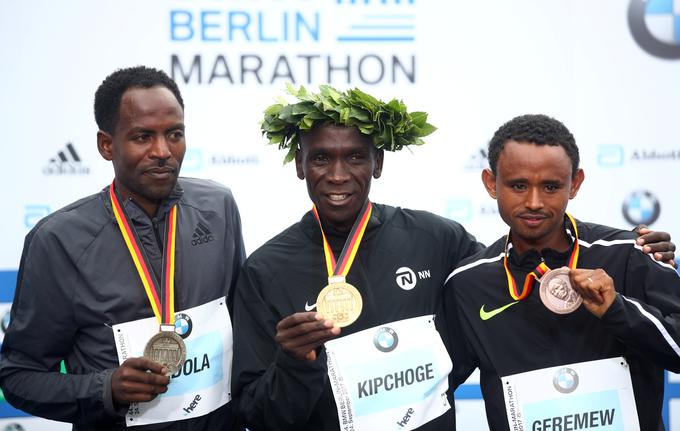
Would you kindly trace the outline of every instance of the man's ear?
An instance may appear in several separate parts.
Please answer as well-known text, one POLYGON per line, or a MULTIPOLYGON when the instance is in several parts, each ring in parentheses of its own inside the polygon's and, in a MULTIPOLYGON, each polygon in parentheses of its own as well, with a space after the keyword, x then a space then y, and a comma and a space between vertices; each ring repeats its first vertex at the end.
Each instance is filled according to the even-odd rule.
POLYGON ((106 132, 99 130, 97 133, 97 147, 100 154, 105 160, 110 161, 113 159, 112 142, 112 136, 106 132))
POLYGON ((580 188, 580 187, 584 180, 585 176, 583 169, 579 168, 576 173, 572 178, 572 182, 571 185, 569 198, 571 199, 575 198, 580 188))
POLYGON ((376 152, 375 156, 376 158, 375 162, 375 166, 373 170, 373 176, 376 180, 377 179, 381 176, 383 166, 384 154, 384 150, 379 148, 376 152))
POLYGON ((492 171, 488 167, 482 171, 482 181, 484 185, 487 192, 491 198, 495 199, 497 198, 496 187, 496 178, 492 171))
POLYGON ((300 180, 305 179, 305 177, 303 167, 303 161, 304 163, 303 156, 303 152, 299 147, 296 151, 295 156, 295 160, 297 176, 300 180))

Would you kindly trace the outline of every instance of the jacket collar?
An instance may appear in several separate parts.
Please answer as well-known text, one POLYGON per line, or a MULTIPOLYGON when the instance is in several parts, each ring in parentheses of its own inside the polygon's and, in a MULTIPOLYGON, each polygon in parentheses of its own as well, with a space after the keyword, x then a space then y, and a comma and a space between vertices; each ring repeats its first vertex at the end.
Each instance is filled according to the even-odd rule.
MULTIPOLYGON (((164 219, 169 210, 182 198, 184 192, 178 180, 168 196, 160 201, 155 217, 149 217, 143 209, 130 198, 126 199, 122 202, 126 212, 131 219, 135 221, 154 219, 164 219)), ((111 206, 109 195, 109 190, 110 184, 100 191, 105 206, 111 217, 115 220, 111 206)))
MULTIPOLYGON (((322 246, 322 236, 317 222, 311 210, 304 214, 300 222, 300 226, 303 232, 314 242, 322 246)), ((364 241, 372 237, 376 232, 378 227, 382 225, 382 220, 384 213, 384 209, 383 205, 373 203, 373 209, 364 234, 364 241)), ((324 226, 324 232, 330 244, 332 249, 342 249, 349 233, 343 233, 329 227, 324 226)))
MULTIPOLYGON (((574 246, 573 234, 569 220, 565 215, 563 223, 563 227, 567 235, 570 245, 566 251, 562 252, 550 248, 546 248, 539 250, 531 249, 519 255, 514 248, 510 248, 509 253, 509 262, 513 265, 522 268, 527 268, 531 270, 537 266, 543 259, 550 268, 554 269, 566 265, 568 261, 574 246)), ((575 220, 578 226, 578 220, 575 220)), ((509 242, 512 243, 512 237, 509 242)))

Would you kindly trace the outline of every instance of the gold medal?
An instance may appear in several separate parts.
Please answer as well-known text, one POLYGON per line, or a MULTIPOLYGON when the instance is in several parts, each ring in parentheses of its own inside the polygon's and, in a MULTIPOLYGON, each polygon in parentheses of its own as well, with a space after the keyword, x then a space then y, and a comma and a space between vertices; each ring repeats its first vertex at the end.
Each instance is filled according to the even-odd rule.
POLYGON ((348 273, 359 247, 372 212, 372 204, 367 200, 349 233, 342 251, 337 261, 326 238, 316 206, 313 206, 313 213, 319 225, 322 236, 329 284, 318 294, 316 306, 318 311, 323 317, 332 320, 338 328, 348 326, 357 320, 362 311, 363 303, 361 295, 357 289, 346 281, 345 277, 348 273))
POLYGON ((361 313, 363 305, 362 297, 357 289, 349 283, 346 283, 344 277, 336 277, 329 278, 329 284, 321 290, 317 298, 317 311, 323 315, 323 317, 332 320, 339 327, 346 327, 355 321, 361 313))
POLYGON ((544 274, 540 281, 540 297, 544 305, 550 310, 558 314, 567 314, 576 310, 582 303, 582 297, 572 288, 569 276, 570 269, 566 267, 562 267, 554 270, 551 270, 544 274))
POLYGON ((159 364, 165 367, 169 370, 168 375, 174 374, 181 369, 186 359, 186 347, 184 341, 178 334, 173 331, 160 331, 150 338, 145 347, 143 357, 159 364))

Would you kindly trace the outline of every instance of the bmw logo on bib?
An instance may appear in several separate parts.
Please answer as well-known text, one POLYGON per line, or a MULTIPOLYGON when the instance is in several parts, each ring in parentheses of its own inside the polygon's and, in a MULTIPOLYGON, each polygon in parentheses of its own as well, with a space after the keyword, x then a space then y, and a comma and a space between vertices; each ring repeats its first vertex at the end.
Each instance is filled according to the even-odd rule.
POLYGON ((395 331, 388 327, 380 327, 376 332, 374 336, 374 344, 377 349, 383 352, 390 352, 394 350, 397 346, 398 342, 398 337, 395 331))
POLYGON ((565 367, 558 370, 555 374, 553 378, 553 384, 556 390, 562 393, 567 394, 573 392, 577 388, 579 383, 579 379, 578 375, 574 370, 570 368, 565 367))
POLYGON ((179 335, 185 340, 191 334, 193 326, 191 319, 187 314, 181 313, 177 313, 175 316, 175 332, 179 335))

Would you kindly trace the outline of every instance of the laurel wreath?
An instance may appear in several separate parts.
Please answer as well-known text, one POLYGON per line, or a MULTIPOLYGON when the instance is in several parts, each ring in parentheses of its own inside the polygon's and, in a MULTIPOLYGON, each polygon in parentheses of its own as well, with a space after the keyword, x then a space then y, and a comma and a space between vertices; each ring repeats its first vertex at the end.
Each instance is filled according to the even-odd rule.
POLYGON ((379 150, 396 151, 410 145, 421 145, 425 143, 421 138, 433 133, 437 128, 427 122, 427 112, 409 112, 402 101, 394 99, 386 103, 356 88, 341 92, 328 85, 321 85, 318 93, 308 92, 303 85, 297 91, 291 84, 287 84, 287 93, 298 99, 297 103, 288 103, 284 98, 278 98, 277 103, 266 108, 261 126, 262 135, 266 135, 269 144, 276 144, 280 149, 288 149, 284 164, 294 159, 299 143, 300 132, 308 131, 316 124, 334 124, 358 128, 360 132, 371 137, 373 143, 379 150))

